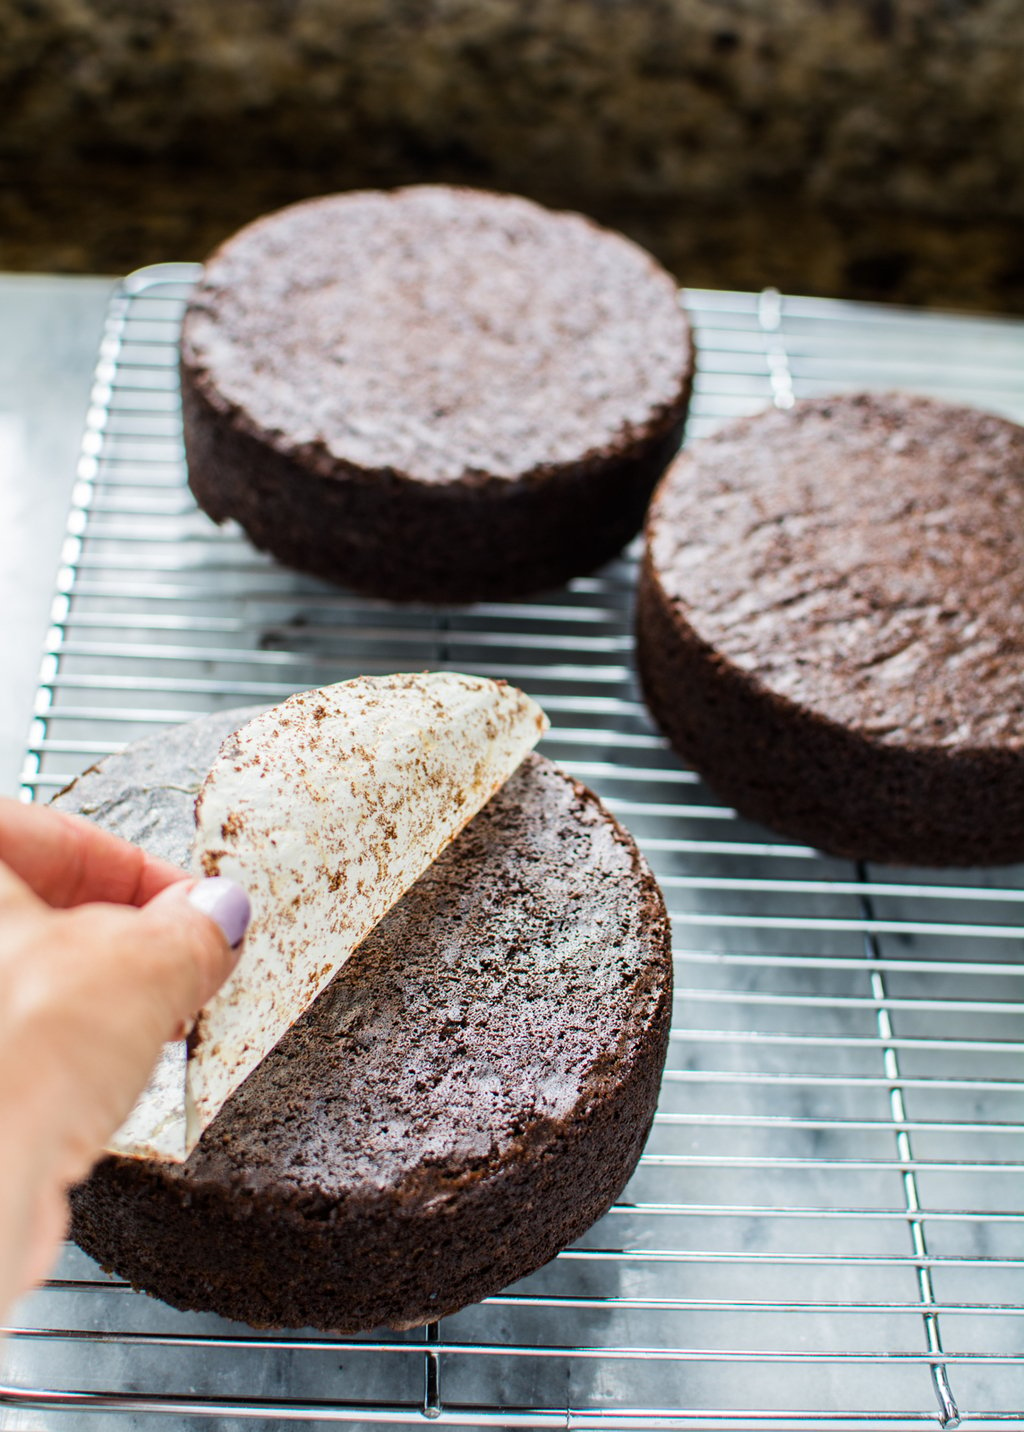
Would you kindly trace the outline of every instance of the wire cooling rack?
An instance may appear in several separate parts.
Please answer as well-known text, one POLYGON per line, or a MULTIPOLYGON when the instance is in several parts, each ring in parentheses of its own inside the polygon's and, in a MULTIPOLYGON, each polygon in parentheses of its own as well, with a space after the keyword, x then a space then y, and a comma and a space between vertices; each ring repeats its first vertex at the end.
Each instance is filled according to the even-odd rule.
MULTIPOLYGON (((511 678, 543 702, 554 722, 545 750, 596 789, 638 836, 661 881, 673 918, 679 993, 657 1124, 623 1200, 580 1242, 531 1278, 424 1331, 347 1339, 299 1332, 267 1335, 209 1316, 183 1315, 126 1287, 69 1246, 52 1282, 21 1305, 1 1354, 0 1427, 29 1429, 326 1427, 338 1424, 572 1429, 1018 1427, 1024 1424, 1024 1058, 1020 1046, 1023 871, 930 872, 857 867, 775 838, 724 809, 666 747, 644 713, 631 666, 632 556, 537 600, 446 610, 388 607, 286 572, 196 511, 185 486, 176 369, 176 333, 195 267, 165 264, 130 276, 113 302, 97 367, 24 777, 25 798, 45 798, 99 756, 157 728, 219 707, 279 700, 294 690, 366 672, 448 666, 511 678)), ((728 416, 843 386, 903 386, 1024 416, 1024 324, 927 315, 768 293, 688 292, 701 354, 689 435, 700 435, 728 416)))

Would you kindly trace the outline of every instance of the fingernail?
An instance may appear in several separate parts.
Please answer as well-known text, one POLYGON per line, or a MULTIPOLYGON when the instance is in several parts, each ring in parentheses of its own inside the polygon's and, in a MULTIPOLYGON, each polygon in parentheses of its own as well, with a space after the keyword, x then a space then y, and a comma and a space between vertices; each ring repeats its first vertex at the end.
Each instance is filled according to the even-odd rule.
POLYGON ((224 877, 215 877, 199 881, 189 893, 187 900, 219 926, 228 942, 233 947, 239 943, 244 935, 251 917, 251 907, 248 895, 240 885, 224 877))

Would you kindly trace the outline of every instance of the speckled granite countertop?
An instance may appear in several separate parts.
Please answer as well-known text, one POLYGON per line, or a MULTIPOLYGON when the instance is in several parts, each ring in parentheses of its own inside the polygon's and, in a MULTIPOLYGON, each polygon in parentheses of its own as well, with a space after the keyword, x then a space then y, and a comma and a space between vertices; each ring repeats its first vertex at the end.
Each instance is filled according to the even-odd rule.
POLYGON ((748 287, 774 282, 788 289, 1024 310, 1024 7, 1016 0, 242 0, 218 7, 201 0, 0 0, 0 91, 6 99, 0 154, 0 265, 119 270, 158 258, 197 257, 246 218, 299 196, 355 186, 440 177, 517 191, 596 214, 644 241, 690 283, 748 287))

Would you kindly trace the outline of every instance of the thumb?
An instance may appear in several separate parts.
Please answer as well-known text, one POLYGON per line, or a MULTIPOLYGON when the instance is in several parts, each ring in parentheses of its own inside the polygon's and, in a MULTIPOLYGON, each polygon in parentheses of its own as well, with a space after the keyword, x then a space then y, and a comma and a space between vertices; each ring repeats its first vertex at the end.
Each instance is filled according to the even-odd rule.
POLYGON ((183 880, 168 886, 138 912, 149 940, 151 955, 164 958, 169 986, 180 1018, 189 1021, 222 985, 237 964, 241 942, 249 922, 252 908, 244 888, 222 876, 191 883, 183 880))

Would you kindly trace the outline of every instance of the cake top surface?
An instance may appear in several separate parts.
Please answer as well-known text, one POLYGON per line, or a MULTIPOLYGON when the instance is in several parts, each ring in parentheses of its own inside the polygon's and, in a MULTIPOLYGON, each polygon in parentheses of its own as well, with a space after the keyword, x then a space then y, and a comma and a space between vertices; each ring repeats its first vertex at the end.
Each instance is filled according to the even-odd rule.
POLYGON ((672 426, 692 362, 689 329, 673 279, 634 243, 576 214, 549 211, 525 199, 441 186, 418 186, 392 191, 360 191, 305 201, 253 222, 212 255, 187 312, 182 341, 183 366, 215 406, 234 414, 247 429, 327 473, 390 470, 422 482, 512 478, 596 455, 672 426))
MULTIPOLYGON (((667 923, 658 891, 630 839, 592 796, 540 757, 532 756, 381 922, 326 989, 222 1109, 184 1166, 161 1166, 161 1177, 271 1190, 274 1196, 307 1204, 323 1196, 374 1200, 384 1193, 414 1200, 432 1197, 553 1137, 634 1056, 665 994, 670 972, 667 923)), ((131 747, 79 779, 58 801, 179 865, 187 858, 195 793, 220 744, 248 712, 204 718, 131 747)))
POLYGON ((984 412, 905 394, 877 393, 816 399, 733 423, 677 458, 655 496, 648 522, 648 559, 662 589, 681 619, 706 643, 773 693, 882 743, 927 747, 1022 746, 1024 734, 1024 428, 984 412))

